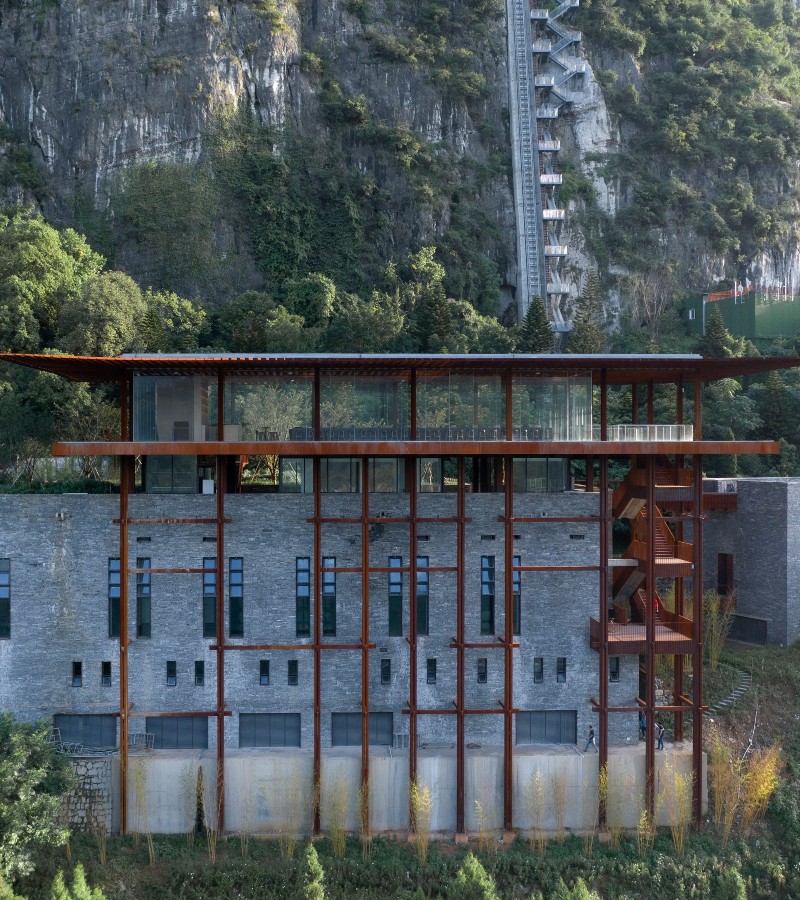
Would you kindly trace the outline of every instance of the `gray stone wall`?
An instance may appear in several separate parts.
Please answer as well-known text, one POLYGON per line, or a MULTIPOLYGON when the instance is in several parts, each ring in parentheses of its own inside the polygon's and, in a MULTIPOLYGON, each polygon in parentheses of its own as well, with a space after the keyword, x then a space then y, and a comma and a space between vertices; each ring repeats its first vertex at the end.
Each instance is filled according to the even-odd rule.
POLYGON ((76 830, 93 830, 100 828, 110 831, 113 826, 113 761, 111 756, 76 756, 71 759, 72 766, 76 779, 76 786, 64 799, 64 818, 76 830))
MULTIPOLYGON (((29 720, 58 713, 114 713, 118 708, 118 640, 108 638, 108 559, 118 556, 118 498, 79 495, 49 496, 0 496, 0 556, 12 559, 12 639, 0 642, 0 705, 29 720), (71 687, 71 661, 83 662, 83 686, 71 687), (112 662, 112 687, 101 686, 101 661, 112 662)), ((579 741, 595 718, 590 700, 598 695, 598 655, 589 648, 589 617, 598 615, 598 572, 522 573, 522 633, 514 653, 514 706, 523 710, 560 709, 577 710, 579 741), (567 657, 567 681, 556 683, 556 658, 567 657), (544 683, 533 683, 533 659, 544 660, 544 683)), ((215 708, 216 655, 202 634, 202 577, 198 574, 156 574, 152 576, 152 638, 137 638, 135 575, 129 578, 129 673, 132 732, 143 731, 147 713, 181 711, 209 712, 215 708), (177 685, 166 685, 166 661, 177 662, 177 685), (205 662, 205 685, 194 685, 194 661, 205 662)), ((311 644, 311 639, 295 636, 295 561, 298 556, 313 557, 312 496, 264 494, 226 497, 226 581, 228 557, 244 559, 244 637, 226 639, 231 644, 311 644)), ((503 650, 496 638, 504 633, 504 539, 501 494, 468 494, 466 506, 466 640, 491 643, 492 647, 466 650, 465 686, 467 707, 496 708, 503 693, 503 650), (480 635, 481 555, 495 556, 495 634, 480 635), (477 683, 477 659, 487 657, 488 683, 477 683)), ((303 748, 312 747, 313 654, 303 651, 227 651, 225 659, 226 702, 233 714, 225 719, 225 745, 238 748, 239 712, 299 712, 303 748), (259 660, 270 660, 270 686, 259 685, 259 660), (298 659, 298 685, 287 684, 287 662, 298 659)), ((388 637, 388 574, 375 572, 370 579, 370 708, 393 713, 393 732, 407 735, 409 599, 409 575, 403 574, 403 636, 388 637), (391 659, 391 684, 380 684, 380 659, 391 659)), ((430 575, 430 635, 418 638, 418 704, 425 707, 449 709, 456 697, 456 653, 449 645, 456 632, 456 572, 437 572, 430 575), (437 659, 437 684, 426 684, 426 659, 437 659)), ((513 547, 524 565, 596 565, 600 549, 597 523, 517 524, 513 547)), ((131 525, 129 551, 131 567, 139 556, 150 558, 152 568, 197 567, 216 553, 214 525, 131 525)), ((361 653, 357 650, 322 653, 322 747, 330 747, 331 712, 360 710, 361 653)), ((215 516, 214 496, 132 496, 129 515, 141 518, 215 516)), ((598 513, 597 494, 515 495, 516 515, 580 516, 598 513)), ((337 634, 330 642, 358 643, 361 633, 361 572, 337 574, 337 634)), ((431 566, 456 566, 456 524, 431 522, 418 525, 418 554, 428 556, 431 566)), ((370 527, 369 552, 371 566, 386 566, 390 555, 409 563, 408 527, 387 521, 370 527)), ((322 530, 323 555, 336 557, 337 567, 361 567, 360 524, 325 524, 322 530)), ((502 742, 502 716, 468 716, 467 742, 488 747, 502 742)), ((622 657, 620 681, 609 689, 612 704, 633 705, 638 686, 638 658, 622 657)), ((420 716, 420 741, 431 744, 455 741, 454 716, 420 716)), ((371 494, 370 515, 391 518, 408 514, 408 496, 401 494, 371 494)), ((419 495, 418 516, 431 518, 455 516, 455 494, 419 495)), ((323 495, 323 516, 360 517, 361 495, 323 495)), ((636 740, 636 715, 620 714, 610 718, 610 742, 636 740)), ((209 717, 209 748, 216 746, 216 722, 209 717)), ((230 634, 226 583, 226 636, 230 634)))

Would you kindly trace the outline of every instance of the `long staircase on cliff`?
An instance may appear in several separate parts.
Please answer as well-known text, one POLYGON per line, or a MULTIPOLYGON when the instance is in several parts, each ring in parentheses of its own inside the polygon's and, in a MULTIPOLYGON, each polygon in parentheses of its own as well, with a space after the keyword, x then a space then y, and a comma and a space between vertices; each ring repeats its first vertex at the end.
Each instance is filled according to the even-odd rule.
POLYGON ((514 136, 515 187, 518 239, 518 316, 523 319, 534 295, 545 297, 548 317, 555 332, 566 332, 570 326, 564 315, 563 299, 570 294, 570 286, 563 276, 563 262, 569 253, 562 237, 566 211, 559 205, 558 192, 564 176, 557 171, 556 158, 561 145, 554 132, 562 109, 571 104, 582 90, 586 65, 579 57, 581 33, 564 25, 563 17, 579 5, 580 0, 565 0, 551 9, 531 8, 529 0, 508 0, 512 132, 514 136))

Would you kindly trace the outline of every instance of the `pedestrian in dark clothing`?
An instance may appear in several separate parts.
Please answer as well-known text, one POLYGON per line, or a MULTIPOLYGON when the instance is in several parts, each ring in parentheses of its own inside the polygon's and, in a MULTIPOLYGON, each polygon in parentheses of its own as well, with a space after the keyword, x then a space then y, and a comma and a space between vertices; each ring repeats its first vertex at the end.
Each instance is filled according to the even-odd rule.
POLYGON ((646 717, 643 711, 640 711, 639 716, 640 739, 645 741, 646 737, 646 733, 647 725, 646 717))
POLYGON ((590 723, 588 730, 588 737, 584 753, 585 752, 588 752, 590 746, 594 747, 595 751, 599 753, 595 740, 595 733, 592 725, 590 723))
POLYGON ((656 727, 657 731, 658 740, 657 747, 658 750, 664 750, 664 734, 665 730, 663 724, 659 722, 656 727))

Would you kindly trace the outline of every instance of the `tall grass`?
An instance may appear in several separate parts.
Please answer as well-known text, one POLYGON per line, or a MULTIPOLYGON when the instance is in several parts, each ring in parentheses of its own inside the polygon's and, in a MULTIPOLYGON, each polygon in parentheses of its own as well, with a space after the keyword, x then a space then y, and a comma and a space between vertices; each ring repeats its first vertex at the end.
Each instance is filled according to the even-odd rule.
POLYGON ((536 770, 530 778, 526 786, 525 793, 531 824, 531 829, 529 838, 531 850, 536 849, 540 854, 544 853, 546 838, 544 827, 545 819, 545 789, 543 777, 540 771, 536 770))
POLYGON ((411 830, 414 836, 415 848, 419 862, 422 867, 427 866, 428 851, 430 839, 430 828, 432 809, 432 800, 430 788, 425 785, 417 779, 410 784, 411 830))

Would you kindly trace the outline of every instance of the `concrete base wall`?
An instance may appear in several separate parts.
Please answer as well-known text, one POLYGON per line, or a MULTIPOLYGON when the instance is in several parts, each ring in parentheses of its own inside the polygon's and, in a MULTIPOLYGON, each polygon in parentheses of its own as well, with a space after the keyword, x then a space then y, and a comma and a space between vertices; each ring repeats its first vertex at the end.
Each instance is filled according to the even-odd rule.
MULTIPOLYGON (((313 767, 311 755, 303 752, 259 751, 234 751, 226 754, 226 830, 273 834, 291 830, 305 834, 311 831, 313 803, 313 767)), ((165 833, 189 832, 194 826, 197 814, 197 773, 202 768, 206 814, 214 820, 216 760, 213 752, 173 751, 131 755, 129 769, 129 829, 165 833)), ((513 820, 515 830, 526 831, 533 827, 529 785, 537 772, 541 773, 544 803, 544 829, 555 832, 557 825, 553 786, 562 778, 565 787, 564 827, 577 832, 591 827, 596 817, 598 756, 557 748, 514 753, 513 820)), ((408 755, 373 755, 370 761, 370 810, 374 833, 405 832, 408 828, 408 755)), ((503 754, 499 751, 468 753, 465 759, 465 811, 467 832, 479 831, 477 800, 489 829, 501 829, 503 806, 503 754)), ((338 809, 345 809, 345 828, 352 833, 359 830, 361 754, 356 750, 327 756, 322 760, 321 821, 323 831, 329 831, 335 824, 338 809)), ((631 829, 636 827, 643 804, 645 781, 644 747, 612 749, 609 756, 609 821, 631 829)), ((454 753, 419 753, 418 781, 432 792, 431 833, 444 834, 456 831, 456 759, 454 753)), ((691 773, 691 749, 675 748, 656 754, 656 796, 660 798, 658 824, 667 827, 673 814, 669 798, 674 783, 673 772, 691 773)), ((113 788, 111 802, 118 825, 118 790, 113 788)), ((705 811, 707 795, 704 758, 703 794, 705 811)))

